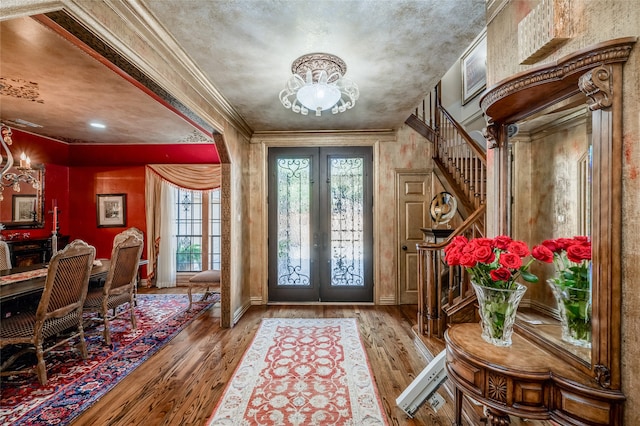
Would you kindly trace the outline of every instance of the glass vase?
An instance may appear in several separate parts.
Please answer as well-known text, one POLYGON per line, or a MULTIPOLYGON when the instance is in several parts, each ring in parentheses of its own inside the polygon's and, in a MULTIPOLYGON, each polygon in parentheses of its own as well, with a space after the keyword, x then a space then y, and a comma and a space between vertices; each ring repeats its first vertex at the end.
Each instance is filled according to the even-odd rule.
POLYGON ((551 288, 557 303, 560 316, 561 324, 562 340, 571 344, 582 347, 590 348, 592 331, 591 322, 591 293, 590 289, 582 289, 566 286, 551 279, 546 281, 551 288))
POLYGON ((523 296, 527 289, 523 284, 516 283, 514 289, 503 289, 480 285, 474 282, 471 282, 477 296, 481 321, 482 337, 487 342, 497 346, 510 346, 512 342, 511 338, 517 310, 519 304, 523 296))

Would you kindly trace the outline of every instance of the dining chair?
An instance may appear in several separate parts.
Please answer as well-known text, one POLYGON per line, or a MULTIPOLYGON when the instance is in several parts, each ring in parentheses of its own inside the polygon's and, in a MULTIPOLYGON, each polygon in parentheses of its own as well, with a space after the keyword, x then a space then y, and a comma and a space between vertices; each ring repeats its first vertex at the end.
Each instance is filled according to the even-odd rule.
POLYGON ((0 240, 0 270, 9 269, 13 268, 12 267, 11 257, 10 250, 8 244, 4 241, 0 240))
POLYGON ((137 281, 138 264, 143 248, 143 234, 139 229, 132 227, 118 234, 114 239, 109 267, 103 288, 92 288, 88 293, 84 305, 84 311, 98 313, 99 317, 93 317, 90 321, 100 321, 104 323, 104 339, 106 344, 111 346, 110 327, 109 322, 128 313, 133 330, 137 328, 135 313, 135 288, 137 281), (122 305, 128 305, 122 309, 117 309, 122 305))
POLYGON ((0 375, 5 376, 21 373, 36 373, 40 384, 47 385, 47 375, 44 354, 76 337, 82 358, 86 359, 88 355, 84 334, 82 314, 84 302, 87 294, 89 279, 95 256, 95 248, 80 240, 75 240, 62 250, 57 252, 50 261, 42 295, 35 311, 26 311, 0 320, 0 349, 11 344, 22 348, 2 362, 0 369, 0 375), (36 367, 13 371, 7 371, 24 353, 35 350, 37 361, 36 367), (72 334, 65 334, 68 330, 72 334))

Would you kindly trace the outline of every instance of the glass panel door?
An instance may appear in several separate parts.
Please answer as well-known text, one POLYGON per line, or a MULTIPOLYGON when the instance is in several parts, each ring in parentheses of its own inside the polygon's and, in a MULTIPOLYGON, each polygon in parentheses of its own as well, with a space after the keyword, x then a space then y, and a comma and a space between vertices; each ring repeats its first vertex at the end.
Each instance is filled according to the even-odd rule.
POLYGON ((366 147, 350 148, 271 148, 269 154, 269 301, 373 301, 372 271, 372 176, 371 171, 372 163, 371 148, 366 147))

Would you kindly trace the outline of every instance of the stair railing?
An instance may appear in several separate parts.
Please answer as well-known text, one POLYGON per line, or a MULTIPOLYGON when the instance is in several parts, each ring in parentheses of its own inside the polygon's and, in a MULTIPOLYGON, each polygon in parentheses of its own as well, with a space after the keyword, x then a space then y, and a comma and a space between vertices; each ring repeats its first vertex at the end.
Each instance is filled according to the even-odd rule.
POLYGON ((436 163, 446 174, 450 184, 454 186, 465 195, 468 202, 476 209, 486 202, 486 154, 483 148, 475 141, 469 135, 442 106, 438 105, 437 111, 439 127, 437 131, 438 136, 434 142, 434 153, 433 158, 436 163))
POLYGON ((411 117, 407 118, 406 123, 416 130, 426 138, 434 143, 433 156, 434 162, 442 172, 443 177, 469 213, 486 202, 486 149, 478 144, 441 104, 441 86, 439 82, 415 110, 411 117))
POLYGON ((442 338, 448 324, 454 322, 463 322, 472 321, 475 316, 475 294, 470 284, 470 279, 467 272, 458 266, 454 267, 447 265, 444 259, 444 248, 451 243, 452 239, 459 235, 464 235, 469 239, 483 236, 485 219, 486 206, 482 205, 477 209, 444 241, 440 243, 432 243, 428 242, 417 244, 418 260, 418 329, 420 333, 429 337, 442 338), (453 318, 457 316, 458 320, 453 318))

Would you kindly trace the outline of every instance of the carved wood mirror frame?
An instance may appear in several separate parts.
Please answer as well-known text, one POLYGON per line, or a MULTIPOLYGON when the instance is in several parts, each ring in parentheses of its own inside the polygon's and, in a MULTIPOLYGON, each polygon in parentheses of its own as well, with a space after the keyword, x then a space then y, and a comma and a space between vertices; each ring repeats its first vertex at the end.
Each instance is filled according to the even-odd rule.
MULTIPOLYGON (((31 184, 21 183, 21 192, 15 193, 10 186, 4 189, 3 194, 4 199, 0 203, 0 208, 3 212, 2 216, 4 219, 8 215, 12 216, 12 209, 13 197, 24 195, 30 195, 35 197, 35 215, 32 220, 26 221, 22 221, 6 220, 0 221, 6 229, 31 229, 44 228, 45 216, 44 191, 45 175, 45 164, 31 164, 33 170, 32 174, 40 183, 38 189, 32 189, 31 184), (5 209, 8 213, 4 213, 5 209)), ((9 171, 16 172, 15 166, 9 171)))
POLYGON ((521 325, 517 328, 519 332, 543 346, 564 360, 591 375, 602 388, 621 389, 620 369, 621 263, 622 214, 620 209, 622 197, 622 69, 636 41, 636 36, 607 41, 566 56, 552 63, 527 70, 499 83, 486 93, 480 102, 488 122, 486 135, 489 147, 497 149, 495 157, 495 216, 497 232, 508 234, 509 199, 507 126, 546 110, 581 93, 588 104, 592 117, 592 144, 593 148, 591 216, 592 262, 592 336, 591 363, 588 364, 521 325))

